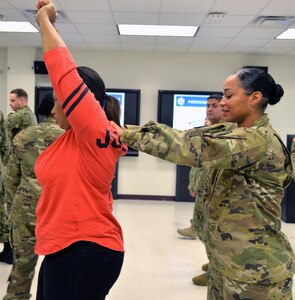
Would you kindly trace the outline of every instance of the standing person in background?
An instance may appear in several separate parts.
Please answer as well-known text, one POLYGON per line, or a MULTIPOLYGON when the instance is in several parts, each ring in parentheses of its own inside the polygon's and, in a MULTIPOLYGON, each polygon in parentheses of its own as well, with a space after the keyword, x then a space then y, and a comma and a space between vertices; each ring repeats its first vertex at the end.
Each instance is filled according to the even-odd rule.
MULTIPOLYGON (((204 244, 206 239, 203 233, 204 226, 205 220, 204 214, 205 196, 206 194, 206 198, 210 196, 206 193, 205 188, 205 183, 208 176, 208 170, 203 168, 198 168, 192 167, 189 174, 189 183, 188 188, 191 196, 195 198, 195 203, 193 213, 193 217, 190 221, 192 226, 182 229, 178 229, 177 232, 184 237, 195 238, 197 235, 204 244)), ((207 99, 206 117, 207 126, 212 125, 218 124, 223 122, 223 117, 220 104, 219 104, 223 96, 220 94, 211 94, 207 99)), ((192 278, 192 282, 196 285, 203 286, 207 286, 208 276, 208 262, 202 266, 202 270, 206 272, 196 276, 192 278)), ((217 126, 216 133, 220 130, 224 129, 224 126, 217 126)), ((206 128, 203 128, 204 132, 206 132, 206 128)))
POLYGON ((4 243, 4 250, 0 254, 0 262, 4 262, 10 264, 12 263, 12 254, 10 246, 9 248, 9 243, 5 244, 8 240, 8 227, 5 220, 7 220, 7 214, 5 201, 4 196, 5 196, 3 182, 4 171, 4 167, 8 161, 8 157, 10 149, 10 142, 8 138, 7 133, 5 121, 2 111, 0 111, 0 243, 4 243))
POLYGON ((13 300, 18 299, 27 300, 31 298, 30 290, 38 257, 34 252, 35 240, 35 229, 36 217, 35 212, 37 203, 41 193, 41 188, 36 178, 34 168, 37 157, 54 141, 64 132, 57 124, 53 116, 52 111, 54 104, 54 100, 51 92, 43 97, 38 107, 38 114, 45 116, 42 123, 27 128, 15 136, 12 143, 12 149, 6 169, 5 178, 7 196, 12 204, 10 216, 11 234, 10 234, 14 257, 12 269, 9 278, 9 282, 6 296, 2 299, 7 300, 13 300))
MULTIPOLYGON (((26 128, 30 126, 36 125, 36 117, 29 107, 28 104, 28 96, 26 92, 22 89, 18 88, 11 91, 9 97, 10 102, 10 106, 13 112, 9 113, 6 120, 7 130, 8 137, 11 142, 17 133, 26 128)), ((8 225, 8 220, 10 212, 11 203, 4 193, 4 206, 3 210, 5 211, 6 215, 1 221, 2 233, 3 237, 4 247, 2 255, 0 253, 0 261, 12 264, 13 253, 9 241, 8 234, 9 230, 8 225)))
MULTIPOLYGON (((219 103, 222 98, 222 94, 212 94, 207 98, 206 117, 205 122, 205 126, 212 125, 219 123, 223 121, 223 117, 219 103)), ((192 197, 195 198, 195 206, 199 197, 196 197, 200 186, 201 189, 202 183, 199 179, 201 176, 202 170, 197 168, 192 167, 189 174, 189 182, 188 189, 192 197)), ((190 221, 191 225, 187 228, 177 229, 177 231, 181 236, 193 239, 197 238, 197 232, 192 218, 190 221)))
POLYGON ((119 276, 124 258, 123 236, 121 228, 112 211, 113 200, 111 191, 111 187, 117 161, 119 156, 126 154, 128 147, 120 143, 116 128, 110 121, 114 121, 120 127, 120 104, 119 100, 106 94, 104 82, 97 72, 87 67, 77 67, 68 49, 53 25, 57 15, 56 9, 51 0, 41 0, 36 3, 38 11, 36 17, 40 30, 45 62, 56 97, 54 111, 57 121, 61 128, 65 129, 65 133, 39 156, 36 163, 35 170, 42 189, 42 193, 37 206, 36 241, 35 252, 40 255, 45 255, 39 274, 37 294, 37 300, 92 299, 103 300, 119 276))
POLYGON ((205 211, 206 249, 209 256, 208 300, 223 299, 266 299, 291 300, 295 257, 291 246, 286 236, 281 230, 281 204, 285 189, 292 181, 292 168, 289 152, 279 136, 272 127, 265 111, 268 104, 273 105, 279 102, 284 93, 282 88, 268 73, 256 68, 245 68, 228 77, 224 84, 224 96, 220 103, 225 121, 237 123, 237 128, 216 133, 202 133, 198 128, 182 132, 152 121, 143 126, 128 126, 126 130, 117 127, 118 132, 122 132, 121 141, 136 149, 175 163, 210 169, 211 197, 206 202, 205 211))
POLYGON ((28 105, 28 94, 22 89, 18 88, 11 91, 9 97, 11 110, 15 111, 7 115, 7 126, 8 134, 11 141, 17 133, 21 131, 21 130, 30 126, 36 125, 36 117, 28 105))

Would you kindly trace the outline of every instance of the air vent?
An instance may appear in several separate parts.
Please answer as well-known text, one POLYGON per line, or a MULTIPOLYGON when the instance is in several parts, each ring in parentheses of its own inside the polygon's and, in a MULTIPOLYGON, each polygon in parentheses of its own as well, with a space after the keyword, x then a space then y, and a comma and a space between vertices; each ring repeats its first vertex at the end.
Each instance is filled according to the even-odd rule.
MULTIPOLYGON (((35 23, 35 15, 37 12, 37 10, 24 10, 20 11, 22 14, 23 15, 30 21, 34 21, 35 23)), ((62 11, 58 11, 58 15, 57 22, 62 23, 70 22, 67 19, 65 15, 62 11)))
POLYGON ((206 20, 206 23, 221 23, 223 20, 225 16, 225 14, 220 12, 213 12, 209 14, 206 20))
POLYGON ((282 28, 287 27, 294 23, 295 21, 295 17, 293 16, 259 16, 253 22, 255 26, 262 27, 271 27, 273 28, 278 27, 282 28))

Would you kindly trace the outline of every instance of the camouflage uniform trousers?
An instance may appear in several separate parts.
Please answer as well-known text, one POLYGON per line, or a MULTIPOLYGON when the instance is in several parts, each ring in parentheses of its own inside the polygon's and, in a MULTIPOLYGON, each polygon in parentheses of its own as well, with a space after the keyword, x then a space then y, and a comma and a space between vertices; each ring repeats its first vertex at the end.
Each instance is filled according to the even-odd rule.
POLYGON ((292 286, 293 282, 292 278, 287 278, 283 281, 275 283, 265 284, 253 284, 245 282, 236 281, 224 276, 210 265, 209 270, 208 286, 207 299, 210 300, 277 300, 292 300, 292 286))
POLYGON ((30 290, 35 272, 35 267, 37 263, 38 257, 34 252, 35 241, 35 225, 36 221, 35 212, 24 212, 18 211, 18 215, 13 217, 11 224, 10 238, 14 253, 14 260, 9 279, 9 282, 6 295, 2 300, 14 300, 18 299, 26 300, 31 298, 30 290))
POLYGON ((9 233, 8 216, 7 205, 5 199, 5 193, 2 180, 0 180, 0 243, 4 243, 9 241, 9 233))
POLYGON ((205 205, 203 197, 198 197, 198 195, 195 199, 195 202, 193 216, 193 221, 192 223, 194 227, 197 232, 199 239, 203 242, 205 242, 204 227, 205 222, 204 211, 204 205, 205 205))

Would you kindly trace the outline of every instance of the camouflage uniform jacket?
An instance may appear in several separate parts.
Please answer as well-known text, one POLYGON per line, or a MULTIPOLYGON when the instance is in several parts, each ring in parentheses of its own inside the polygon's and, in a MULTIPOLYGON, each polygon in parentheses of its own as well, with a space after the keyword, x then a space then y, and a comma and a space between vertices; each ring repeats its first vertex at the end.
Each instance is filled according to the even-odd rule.
POLYGON ((7 218, 7 208, 5 204, 5 196, 3 183, 4 171, 4 167, 6 164, 8 159, 10 148, 10 140, 8 139, 5 121, 4 118, 3 114, 0 110, 0 242, 6 242, 8 239, 8 228, 6 222, 5 222, 7 218))
POLYGON ((35 208, 41 192, 41 188, 35 176, 34 167, 37 157, 59 136, 64 132, 56 123, 55 119, 51 117, 47 117, 38 125, 29 127, 21 132, 13 139, 12 146, 12 151, 6 168, 5 177, 5 185, 7 193, 7 201, 9 204, 13 203, 11 211, 17 215, 11 217, 19 217, 20 211, 25 211, 27 208, 27 213, 35 215, 35 208))
POLYGON ((5 166, 8 160, 10 146, 10 142, 8 138, 6 125, 3 114, 0 110, 0 165, 4 164, 5 166))
POLYGON ((206 180, 207 174, 207 173, 205 169, 198 168, 192 167, 190 170, 189 175, 189 179, 188 190, 196 195, 197 198, 198 196, 198 194, 203 185, 205 178, 206 180))
MULTIPOLYGON (((202 197, 203 193, 203 188, 205 184, 206 178, 208 174, 208 170, 204 168, 200 168, 192 167, 189 174, 189 181, 188 190, 195 193, 196 197, 202 197)), ((198 128, 198 131, 202 130, 203 133, 207 132, 208 133, 216 133, 222 130, 227 130, 232 129, 236 127, 236 124, 224 122, 225 121, 221 121, 211 126, 203 126, 198 128)), ((195 130, 193 127, 192 129, 188 130, 188 134, 193 135, 193 134, 195 130)))
POLYGON ((13 139, 16 134, 25 128, 29 127, 30 126, 36 125, 36 117, 32 111, 31 110, 29 106, 25 106, 24 108, 17 110, 14 112, 9 113, 7 117, 7 125, 8 135, 11 141, 13 139))
POLYGON ((213 133, 201 133, 196 128, 193 135, 175 130, 166 125, 150 122, 142 127, 132 126, 123 132, 121 140, 128 145, 139 150, 175 163, 210 169, 211 189, 211 196, 206 202, 207 245, 210 257, 210 263, 224 275, 234 280, 251 283, 263 283, 278 282, 291 277, 294 273, 294 253, 288 240, 281 230, 281 213, 280 206, 286 186, 291 182, 292 176, 291 160, 287 150, 281 140, 271 126, 266 114, 258 119, 251 127, 245 128, 241 127, 228 131, 213 133))

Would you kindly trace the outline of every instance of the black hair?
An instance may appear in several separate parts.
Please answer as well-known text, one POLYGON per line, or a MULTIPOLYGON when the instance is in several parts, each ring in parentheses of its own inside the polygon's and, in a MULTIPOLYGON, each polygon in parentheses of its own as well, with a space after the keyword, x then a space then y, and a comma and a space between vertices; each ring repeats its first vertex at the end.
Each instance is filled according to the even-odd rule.
POLYGON ((94 70, 88 67, 84 66, 77 66, 77 70, 80 76, 89 89, 94 95, 95 99, 99 101, 101 106, 104 110, 106 114, 108 120, 114 121, 117 125, 121 126, 120 123, 120 117, 121 109, 119 100, 117 98, 110 96, 106 94, 105 85, 104 81, 98 73, 94 70))
POLYGON ((106 93, 105 89, 105 85, 103 80, 98 73, 94 70, 88 67, 84 66, 80 66, 76 68, 80 76, 89 89, 94 95, 96 99, 96 100, 101 101, 104 99, 106 93))
POLYGON ((220 103, 221 99, 222 101, 223 95, 218 93, 214 93, 214 94, 209 95, 207 99, 207 100, 211 99, 215 99, 219 101, 220 103))
POLYGON ((248 95, 256 91, 261 92, 263 100, 260 107, 264 110, 268 104, 273 105, 279 102, 281 98, 284 94, 284 91, 281 85, 277 84, 276 83, 270 74, 260 69, 256 68, 246 68, 242 69, 236 73, 240 81, 240 86, 245 90, 248 95))
POLYGON ((54 106, 54 101, 53 94, 54 93, 50 92, 43 97, 39 105, 38 104, 37 112, 38 114, 43 116, 47 116, 47 117, 51 115, 51 112, 54 106))

